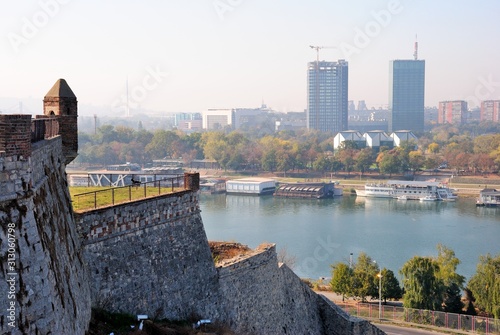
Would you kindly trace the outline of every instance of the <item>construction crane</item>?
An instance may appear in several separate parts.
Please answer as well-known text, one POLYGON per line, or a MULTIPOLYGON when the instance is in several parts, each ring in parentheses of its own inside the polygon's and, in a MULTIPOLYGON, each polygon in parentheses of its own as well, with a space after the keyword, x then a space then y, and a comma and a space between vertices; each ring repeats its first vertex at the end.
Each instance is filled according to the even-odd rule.
POLYGON ((335 49, 336 49, 336 47, 330 46, 316 46, 310 45, 310 48, 315 49, 317 53, 317 61, 319 64, 319 53, 320 49, 328 48, 335 49))

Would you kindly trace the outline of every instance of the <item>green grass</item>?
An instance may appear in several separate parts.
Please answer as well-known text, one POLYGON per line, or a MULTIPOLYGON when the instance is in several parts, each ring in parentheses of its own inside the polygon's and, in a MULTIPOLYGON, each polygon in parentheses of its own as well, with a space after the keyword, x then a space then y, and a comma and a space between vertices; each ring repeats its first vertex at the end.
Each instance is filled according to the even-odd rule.
POLYGON ((70 194, 73 204, 73 209, 76 211, 80 211, 112 205, 159 195, 176 192, 184 190, 184 188, 175 187, 172 192, 172 187, 145 187, 143 185, 139 187, 130 186, 114 188, 106 187, 69 187, 70 194))

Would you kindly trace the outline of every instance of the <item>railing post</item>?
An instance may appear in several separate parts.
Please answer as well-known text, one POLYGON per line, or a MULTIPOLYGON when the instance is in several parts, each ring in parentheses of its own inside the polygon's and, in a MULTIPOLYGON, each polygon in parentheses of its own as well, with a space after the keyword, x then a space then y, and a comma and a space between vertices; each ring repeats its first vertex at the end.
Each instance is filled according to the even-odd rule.
POLYGON ((161 181, 158 181, 158 195, 162 194, 161 193, 161 181))
POLYGON ((112 193, 111 191, 112 195, 112 204, 114 205, 115 204, 114 197, 114 188, 111 189, 112 193))
POLYGON ((146 187, 147 183, 148 182, 144 183, 144 198, 146 198, 147 194, 147 192, 146 187))
POLYGON ((199 189, 200 178, 199 177, 199 173, 190 173, 186 172, 185 174, 184 172, 184 188, 190 190, 194 191, 198 191, 199 189))
POLYGON ((128 188, 129 197, 129 201, 133 200, 132 199, 132 185, 129 185, 128 188))
POLYGON ((94 208, 97 208, 97 192, 94 192, 94 208))

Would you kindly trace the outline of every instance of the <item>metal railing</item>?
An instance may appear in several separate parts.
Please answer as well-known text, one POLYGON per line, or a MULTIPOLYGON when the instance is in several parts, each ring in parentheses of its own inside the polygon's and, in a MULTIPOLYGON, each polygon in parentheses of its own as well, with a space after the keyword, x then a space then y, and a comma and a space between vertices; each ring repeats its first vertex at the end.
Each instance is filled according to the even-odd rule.
MULTIPOLYGON (((488 318, 489 317, 476 316, 435 311, 423 310, 394 306, 382 305, 381 318, 385 320, 413 323, 461 331, 472 332, 472 333, 493 335, 500 334, 500 319, 488 318)), ((363 303, 350 304, 336 301, 336 304, 350 314, 361 318, 378 319, 379 315, 378 305, 363 303)))
POLYGON ((135 182, 131 185, 110 188, 77 194, 73 196, 73 208, 76 210, 85 210, 98 208, 142 199, 154 196, 182 191, 186 189, 187 185, 184 184, 184 176, 180 175, 175 177, 167 178, 161 180, 144 182, 135 182))

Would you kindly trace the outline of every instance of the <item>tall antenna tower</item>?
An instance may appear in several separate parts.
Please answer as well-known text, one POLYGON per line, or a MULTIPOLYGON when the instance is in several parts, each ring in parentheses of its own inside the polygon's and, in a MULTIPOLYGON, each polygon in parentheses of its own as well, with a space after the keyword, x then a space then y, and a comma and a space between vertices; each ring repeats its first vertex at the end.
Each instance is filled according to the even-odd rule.
POLYGON ((417 34, 415 37, 414 50, 414 52, 413 57, 414 55, 414 60, 418 60, 418 47, 417 34))
POLYGON ((129 90, 128 77, 127 75, 126 82, 126 112, 126 116, 129 117, 130 117, 129 99, 129 90))

